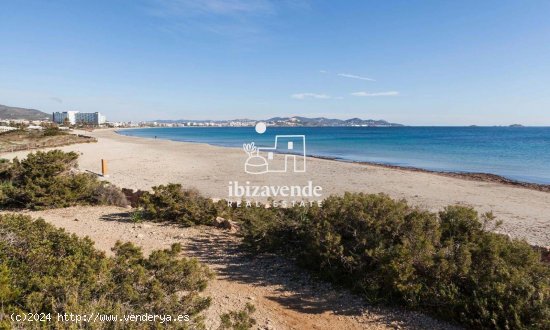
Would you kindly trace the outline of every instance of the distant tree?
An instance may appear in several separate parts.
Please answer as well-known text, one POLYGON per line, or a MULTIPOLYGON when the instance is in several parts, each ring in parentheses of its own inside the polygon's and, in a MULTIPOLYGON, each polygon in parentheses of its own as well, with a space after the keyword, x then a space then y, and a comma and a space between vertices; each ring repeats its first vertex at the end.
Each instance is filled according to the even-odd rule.
POLYGON ((65 135, 66 133, 60 130, 58 127, 54 126, 49 126, 44 129, 44 136, 52 136, 61 135, 65 135))

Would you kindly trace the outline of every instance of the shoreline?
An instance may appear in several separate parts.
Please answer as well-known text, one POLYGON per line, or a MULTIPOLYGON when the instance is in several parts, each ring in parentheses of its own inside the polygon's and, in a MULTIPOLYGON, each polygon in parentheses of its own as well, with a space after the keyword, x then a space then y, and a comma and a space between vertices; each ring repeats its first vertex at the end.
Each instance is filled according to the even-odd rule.
POLYGON ((410 166, 404 166, 387 164, 374 162, 354 161, 349 161, 336 158, 319 156, 307 156, 312 158, 323 159, 341 162, 346 162, 385 168, 392 169, 403 170, 413 172, 417 172, 433 174, 448 177, 472 181, 495 183, 539 191, 544 192, 550 192, 550 184, 543 184, 514 180, 498 175, 489 173, 477 172, 440 171, 426 169, 410 166))
MULTIPOLYGON (((348 160, 336 157, 312 155, 308 155, 305 157, 310 158, 333 161, 341 163, 347 163, 365 165, 390 169, 394 169, 407 171, 433 174, 452 178, 456 178, 471 181, 494 183, 534 190, 544 192, 550 192, 550 184, 545 184, 535 183, 510 179, 500 175, 490 173, 478 172, 443 171, 432 170, 411 166, 394 165, 390 164, 375 162, 348 160)), ((236 147, 224 146, 204 142, 190 141, 183 141, 171 139, 167 139, 159 138, 162 140, 183 143, 201 144, 216 147, 232 149, 240 149, 236 147)), ((157 140, 155 138, 121 134, 117 130, 123 130, 144 129, 140 128, 133 128, 113 129, 114 133, 121 136, 135 138, 157 140)), ((149 129, 154 127, 145 127, 149 129)))

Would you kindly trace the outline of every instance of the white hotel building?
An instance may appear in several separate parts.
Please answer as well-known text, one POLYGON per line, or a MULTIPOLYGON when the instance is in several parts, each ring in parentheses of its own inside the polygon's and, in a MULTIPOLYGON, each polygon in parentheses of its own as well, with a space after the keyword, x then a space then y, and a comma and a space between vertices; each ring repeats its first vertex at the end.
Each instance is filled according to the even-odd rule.
POLYGON ((106 117, 99 112, 91 113, 83 113, 76 111, 68 111, 66 112, 54 112, 52 118, 55 123, 61 124, 65 123, 66 118, 71 125, 83 123, 82 124, 100 125, 106 123, 106 117))

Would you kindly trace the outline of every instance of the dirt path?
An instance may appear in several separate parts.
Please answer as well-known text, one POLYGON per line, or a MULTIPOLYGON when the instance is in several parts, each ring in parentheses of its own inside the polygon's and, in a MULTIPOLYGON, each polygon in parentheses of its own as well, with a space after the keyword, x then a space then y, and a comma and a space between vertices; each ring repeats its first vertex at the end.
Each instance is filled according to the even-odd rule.
POLYGON ((156 249, 166 248, 177 242, 183 244, 185 255, 197 257, 217 272, 216 278, 210 283, 205 294, 213 297, 212 305, 206 313, 206 322, 209 329, 216 329, 219 323, 219 315, 225 311, 240 309, 248 302, 254 303, 257 310, 254 315, 259 329, 397 329, 445 329, 451 327, 424 315, 402 310, 367 306, 361 299, 343 290, 335 289, 331 285, 312 279, 303 271, 275 256, 264 256, 256 257, 245 254, 238 247, 238 239, 228 232, 209 227, 180 228, 176 226, 151 223, 144 223, 135 228, 129 221, 127 209, 115 207, 75 207, 27 213, 35 217, 41 217, 56 226, 81 236, 88 236, 94 241, 97 248, 111 255, 111 248, 117 240, 130 241, 142 247, 143 251, 147 254, 156 249))

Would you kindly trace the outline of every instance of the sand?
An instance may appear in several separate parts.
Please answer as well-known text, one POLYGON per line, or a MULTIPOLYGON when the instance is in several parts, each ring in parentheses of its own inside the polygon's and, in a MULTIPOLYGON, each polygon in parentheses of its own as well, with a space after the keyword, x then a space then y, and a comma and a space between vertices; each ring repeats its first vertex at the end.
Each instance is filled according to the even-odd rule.
MULTIPOLYGON (((244 165, 247 155, 242 149, 217 147, 205 144, 180 142, 122 136, 111 130, 98 130, 85 133, 98 138, 98 143, 72 145, 60 148, 66 151, 76 151, 80 153, 80 169, 97 173, 101 171, 101 159, 107 160, 109 176, 107 180, 121 187, 147 190, 153 186, 172 182, 199 189, 202 193, 213 198, 228 198, 228 186, 230 181, 238 181, 241 185, 248 181, 253 185, 306 185, 309 181, 322 187, 323 198, 333 194, 341 194, 346 191, 387 194, 395 198, 403 198, 415 205, 436 211, 453 204, 469 205, 481 212, 491 211, 504 223, 500 231, 516 238, 526 239, 529 243, 542 246, 550 246, 550 193, 498 183, 468 180, 429 173, 313 158, 307 158, 307 169, 305 173, 272 173, 253 175, 245 173, 244 165)), ((2 154, 2 158, 24 157, 26 152, 2 154)))

